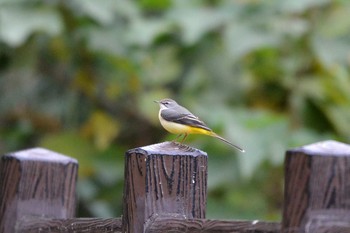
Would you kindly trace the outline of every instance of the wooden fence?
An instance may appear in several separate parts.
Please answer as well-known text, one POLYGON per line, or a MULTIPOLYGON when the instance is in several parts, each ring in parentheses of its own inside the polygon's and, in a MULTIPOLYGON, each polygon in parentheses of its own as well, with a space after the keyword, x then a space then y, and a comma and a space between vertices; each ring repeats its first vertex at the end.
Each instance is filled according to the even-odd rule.
POLYGON ((125 176, 123 216, 119 218, 75 218, 76 200, 76 188, 78 163, 75 159, 41 148, 37 148, 6 154, 0 158, 0 233, 27 232, 106 232, 155 233, 175 232, 216 233, 295 233, 300 232, 311 233, 341 233, 350 232, 350 145, 332 141, 324 141, 287 151, 285 159, 285 186, 283 216, 282 223, 255 221, 230 221, 205 219, 207 188, 207 154, 199 150, 176 143, 167 142, 129 150, 125 156, 125 176))

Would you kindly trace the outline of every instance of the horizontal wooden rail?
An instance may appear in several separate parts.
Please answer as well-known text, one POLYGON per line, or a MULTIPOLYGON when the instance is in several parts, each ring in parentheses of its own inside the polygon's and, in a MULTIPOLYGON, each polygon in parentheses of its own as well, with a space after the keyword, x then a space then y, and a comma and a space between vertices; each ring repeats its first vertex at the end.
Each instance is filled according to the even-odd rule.
POLYGON ((179 217, 166 217, 160 216, 155 218, 148 221, 146 225, 145 233, 162 233, 166 232, 179 233, 281 233, 281 227, 280 223, 257 221, 259 220, 251 221, 223 220, 199 219, 186 219, 179 217))
MULTIPOLYGON (((201 219, 185 219, 178 216, 159 216, 149 220, 146 224, 146 228, 145 233, 162 233, 166 232, 179 233, 298 233, 302 232, 311 233, 350 233, 350 212, 342 210, 320 210, 312 213, 308 218, 308 224, 301 228, 292 228, 281 230, 281 224, 276 222, 267 222, 255 220, 251 221, 223 220, 201 219)), ((63 232, 86 233, 94 233, 98 232, 109 233, 122 233, 122 218, 83 218, 61 219, 54 219, 38 217, 23 217, 18 223, 16 231, 22 233, 29 233, 46 232, 55 233, 63 232)))
MULTIPOLYGON (((175 215, 166 217, 159 216, 150 220, 146 223, 146 233, 162 233, 166 232, 179 233, 246 233, 280 233, 280 224, 278 223, 257 221, 239 221, 221 220, 199 219, 185 219, 175 215)), ((85 218, 63 219, 53 219, 33 217, 26 217, 21 219, 20 223, 17 228, 20 233, 37 233, 39 228, 43 232, 64 232, 87 233, 101 232, 108 233, 122 233, 122 218, 85 218)))
POLYGON ((86 233, 102 232, 105 233, 117 233, 122 232, 122 223, 121 218, 82 218, 60 219, 55 219, 39 217, 27 216, 22 218, 19 222, 17 226, 17 232, 26 233, 48 232, 52 233, 57 232, 63 232, 86 233), (40 231, 37 230, 40 229, 40 231))

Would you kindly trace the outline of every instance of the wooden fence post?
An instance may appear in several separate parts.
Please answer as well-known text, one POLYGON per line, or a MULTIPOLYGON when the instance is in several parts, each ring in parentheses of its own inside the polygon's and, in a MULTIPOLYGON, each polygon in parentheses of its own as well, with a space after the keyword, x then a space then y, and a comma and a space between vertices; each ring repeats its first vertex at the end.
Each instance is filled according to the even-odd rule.
POLYGON ((199 150, 187 146, 172 142, 166 142, 130 150, 126 153, 125 160, 125 175, 123 220, 123 232, 132 233, 141 233, 147 231, 147 226, 152 224, 158 217, 167 217, 188 219, 195 218, 205 218, 207 182, 207 154, 199 150))
POLYGON ((23 218, 30 217, 71 218, 75 215, 75 189, 76 185, 78 164, 76 160, 60 154, 41 148, 36 148, 8 154, 1 157, 0 166, 0 233, 11 233, 16 232, 16 226, 23 218))
MULTIPOLYGON (((350 145, 345 144, 333 141, 326 141, 309 145, 299 148, 287 151, 285 162, 285 186, 284 207, 282 225, 282 233, 297 232, 318 232, 316 233, 327 232, 320 230, 325 228, 321 221, 315 221, 321 217, 332 216, 332 221, 328 221, 326 228, 335 229, 337 225, 344 228, 345 224, 350 218, 344 217, 344 213, 350 214, 350 145)), ((347 232, 349 232, 350 228, 347 228, 347 232)), ((330 233, 336 231, 326 231, 330 233)))

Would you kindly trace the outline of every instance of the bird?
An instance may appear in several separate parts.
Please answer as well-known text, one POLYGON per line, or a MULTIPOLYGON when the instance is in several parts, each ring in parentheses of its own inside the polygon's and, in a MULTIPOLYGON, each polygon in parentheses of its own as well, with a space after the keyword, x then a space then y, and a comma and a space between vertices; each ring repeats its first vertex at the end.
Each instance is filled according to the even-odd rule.
POLYGON ((224 138, 220 136, 211 129, 201 120, 187 109, 179 104, 173 99, 166 98, 158 101, 153 101, 159 104, 160 108, 158 116, 161 124, 168 132, 179 135, 174 139, 176 140, 183 135, 181 142, 184 142, 188 134, 201 134, 211 136, 217 138, 238 150, 245 153, 245 150, 238 146, 230 142, 224 138))

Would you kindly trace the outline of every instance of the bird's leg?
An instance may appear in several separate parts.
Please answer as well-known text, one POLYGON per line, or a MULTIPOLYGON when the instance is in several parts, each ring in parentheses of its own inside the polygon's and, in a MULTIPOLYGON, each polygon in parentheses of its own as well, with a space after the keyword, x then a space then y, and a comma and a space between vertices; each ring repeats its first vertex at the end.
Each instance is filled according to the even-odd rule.
POLYGON ((182 144, 185 140, 188 134, 186 133, 185 132, 183 139, 182 138, 181 142, 182 144))
POLYGON ((173 142, 176 142, 178 138, 182 136, 182 134, 178 134, 180 135, 177 135, 175 139, 174 138, 173 142))

